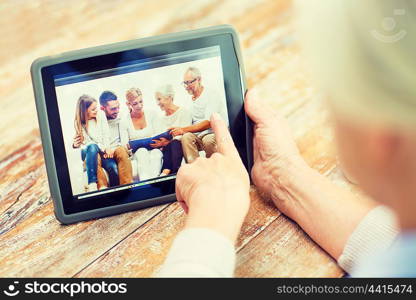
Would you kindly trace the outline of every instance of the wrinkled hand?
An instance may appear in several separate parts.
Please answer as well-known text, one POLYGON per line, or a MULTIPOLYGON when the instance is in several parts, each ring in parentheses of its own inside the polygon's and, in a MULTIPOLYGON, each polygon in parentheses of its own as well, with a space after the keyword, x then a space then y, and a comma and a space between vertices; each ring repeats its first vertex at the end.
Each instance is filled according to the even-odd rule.
POLYGON ((193 163, 184 165, 179 170, 176 181, 176 193, 177 199, 188 215, 185 227, 200 227, 212 229, 224 235, 234 243, 238 235, 245 217, 248 211, 250 201, 249 192, 250 184, 248 174, 234 145, 226 124, 217 113, 211 117, 211 125, 216 137, 217 145, 217 152, 213 154, 210 158, 197 158, 193 163))
POLYGON ((176 127, 174 128, 170 128, 168 129, 170 134, 175 137, 176 136, 185 134, 185 131, 180 127, 176 127))
POLYGON ((159 139, 151 140, 154 142, 149 145, 153 148, 159 148, 164 147, 170 143, 171 142, 167 139, 165 138, 161 138, 159 139))
POLYGON ((288 201, 292 201, 288 191, 288 186, 296 175, 303 170, 308 167, 300 154, 287 122, 284 118, 273 112, 267 103, 258 98, 255 91, 249 91, 246 96, 245 107, 246 112, 255 125, 253 145, 254 164, 251 173, 253 182, 259 190, 272 199, 275 204, 282 212, 287 214, 288 201))

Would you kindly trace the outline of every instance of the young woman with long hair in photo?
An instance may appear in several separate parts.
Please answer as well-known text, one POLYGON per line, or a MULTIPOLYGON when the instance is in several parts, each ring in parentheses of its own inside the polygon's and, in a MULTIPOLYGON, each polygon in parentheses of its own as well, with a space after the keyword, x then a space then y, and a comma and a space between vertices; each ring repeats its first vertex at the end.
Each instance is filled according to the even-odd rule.
POLYGON ((109 128, 105 117, 98 107, 97 101, 93 97, 86 95, 82 95, 78 100, 76 108, 74 125, 76 134, 73 143, 73 148, 81 148, 81 156, 82 160, 85 164, 88 180, 88 184, 87 191, 91 192, 98 189, 102 189, 108 187, 107 179, 101 165, 101 158, 100 153, 105 153, 108 144, 109 128))

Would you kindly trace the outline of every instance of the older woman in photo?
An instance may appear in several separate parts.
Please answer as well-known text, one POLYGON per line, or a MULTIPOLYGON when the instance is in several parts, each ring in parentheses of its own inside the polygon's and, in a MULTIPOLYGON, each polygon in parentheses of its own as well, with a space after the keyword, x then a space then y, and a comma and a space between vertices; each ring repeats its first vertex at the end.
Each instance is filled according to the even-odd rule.
MULTIPOLYGON (((129 113, 123 121, 124 122, 125 134, 122 134, 122 144, 128 146, 126 147, 131 148, 129 141, 139 140, 153 137, 156 133, 158 120, 156 111, 144 109, 144 102, 141 90, 137 88, 131 88, 126 92, 127 106, 129 109, 129 113)), ((161 171, 162 165, 162 159, 163 155, 161 150, 143 147, 140 147, 134 150, 134 157, 137 161, 137 170, 141 181, 153 178, 158 177, 161 171)))
MULTIPOLYGON (((192 118, 190 113, 186 108, 175 105, 174 100, 175 93, 171 84, 161 86, 156 90, 155 97, 158 105, 165 115, 160 119, 159 132, 165 132, 174 127, 184 127, 192 124, 192 118)), ((177 172, 181 164, 183 158, 183 154, 181 142, 180 143, 181 136, 178 136, 170 140, 162 137, 160 139, 156 139, 152 145, 152 147, 162 149, 163 155, 163 163, 161 175, 162 176, 177 172)))

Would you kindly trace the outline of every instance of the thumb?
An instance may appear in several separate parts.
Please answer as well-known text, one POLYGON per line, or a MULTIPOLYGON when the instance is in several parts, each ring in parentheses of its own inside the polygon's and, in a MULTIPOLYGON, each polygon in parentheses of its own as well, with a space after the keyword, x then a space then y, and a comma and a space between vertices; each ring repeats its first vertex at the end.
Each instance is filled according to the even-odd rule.
POLYGON ((267 103, 259 97, 257 91, 254 89, 252 89, 247 92, 245 99, 245 110, 247 114, 254 123, 258 124, 265 123, 267 119, 273 118, 273 113, 272 115, 271 109, 267 103))

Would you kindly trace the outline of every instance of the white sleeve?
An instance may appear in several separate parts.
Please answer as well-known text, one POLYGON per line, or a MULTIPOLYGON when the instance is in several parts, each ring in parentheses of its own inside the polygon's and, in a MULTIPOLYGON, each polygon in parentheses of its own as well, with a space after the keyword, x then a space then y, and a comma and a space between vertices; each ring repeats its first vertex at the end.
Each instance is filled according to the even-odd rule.
POLYGON ((192 116, 189 110, 184 107, 183 106, 179 122, 179 127, 186 127, 192 125, 192 116))
POLYGON ((192 228, 184 230, 178 234, 174 241, 166 259, 160 270, 156 273, 156 277, 232 277, 234 273, 235 262, 236 258, 234 247, 229 239, 219 233, 209 229, 203 228, 192 228))
POLYGON ((206 108, 205 113, 205 117, 204 115, 205 120, 206 120, 210 121, 211 117, 211 115, 215 112, 216 112, 221 115, 222 119, 223 117, 221 111, 221 105, 219 97, 217 93, 212 91, 210 91, 210 93, 206 108))
POLYGON ((163 132, 161 124, 162 120, 160 116, 156 111, 152 110, 151 112, 150 110, 151 118, 151 135, 154 136, 159 134, 163 132))
POLYGON ((131 124, 130 119, 128 116, 125 116, 120 122, 120 142, 122 146, 126 146, 130 139, 130 132, 132 128, 129 127, 132 126, 132 122, 131 124))
MULTIPOLYGON (((175 125, 175 127, 186 127, 192 125, 192 116, 189 110, 184 107, 181 107, 180 115, 175 125)), ((177 135, 179 136, 175 136, 174 139, 179 140, 181 140, 182 136, 183 135, 177 135)))
POLYGON ((355 268, 356 264, 378 252, 382 252, 390 246, 398 235, 398 225, 393 211, 384 206, 377 206, 368 213, 358 225, 349 238, 340 257, 338 259, 338 263, 343 269, 349 273, 355 268))
POLYGON ((92 143, 93 143, 90 137, 85 128, 86 127, 82 127, 82 129, 81 129, 84 140, 83 141, 83 145, 87 146, 88 145, 92 143))
POLYGON ((166 128, 165 120, 163 116, 156 113, 153 119, 153 127, 154 135, 157 135, 165 131, 166 131, 167 127, 166 128))
POLYGON ((106 148, 110 147, 110 129, 107 120, 107 119, 104 115, 104 139, 103 148, 104 146, 103 152, 106 148))
POLYGON ((104 112, 100 110, 99 110, 97 114, 97 119, 98 135, 97 133, 98 140, 96 141, 98 146, 103 153, 107 147, 108 149, 109 143, 109 128, 108 124, 107 119, 104 112))

